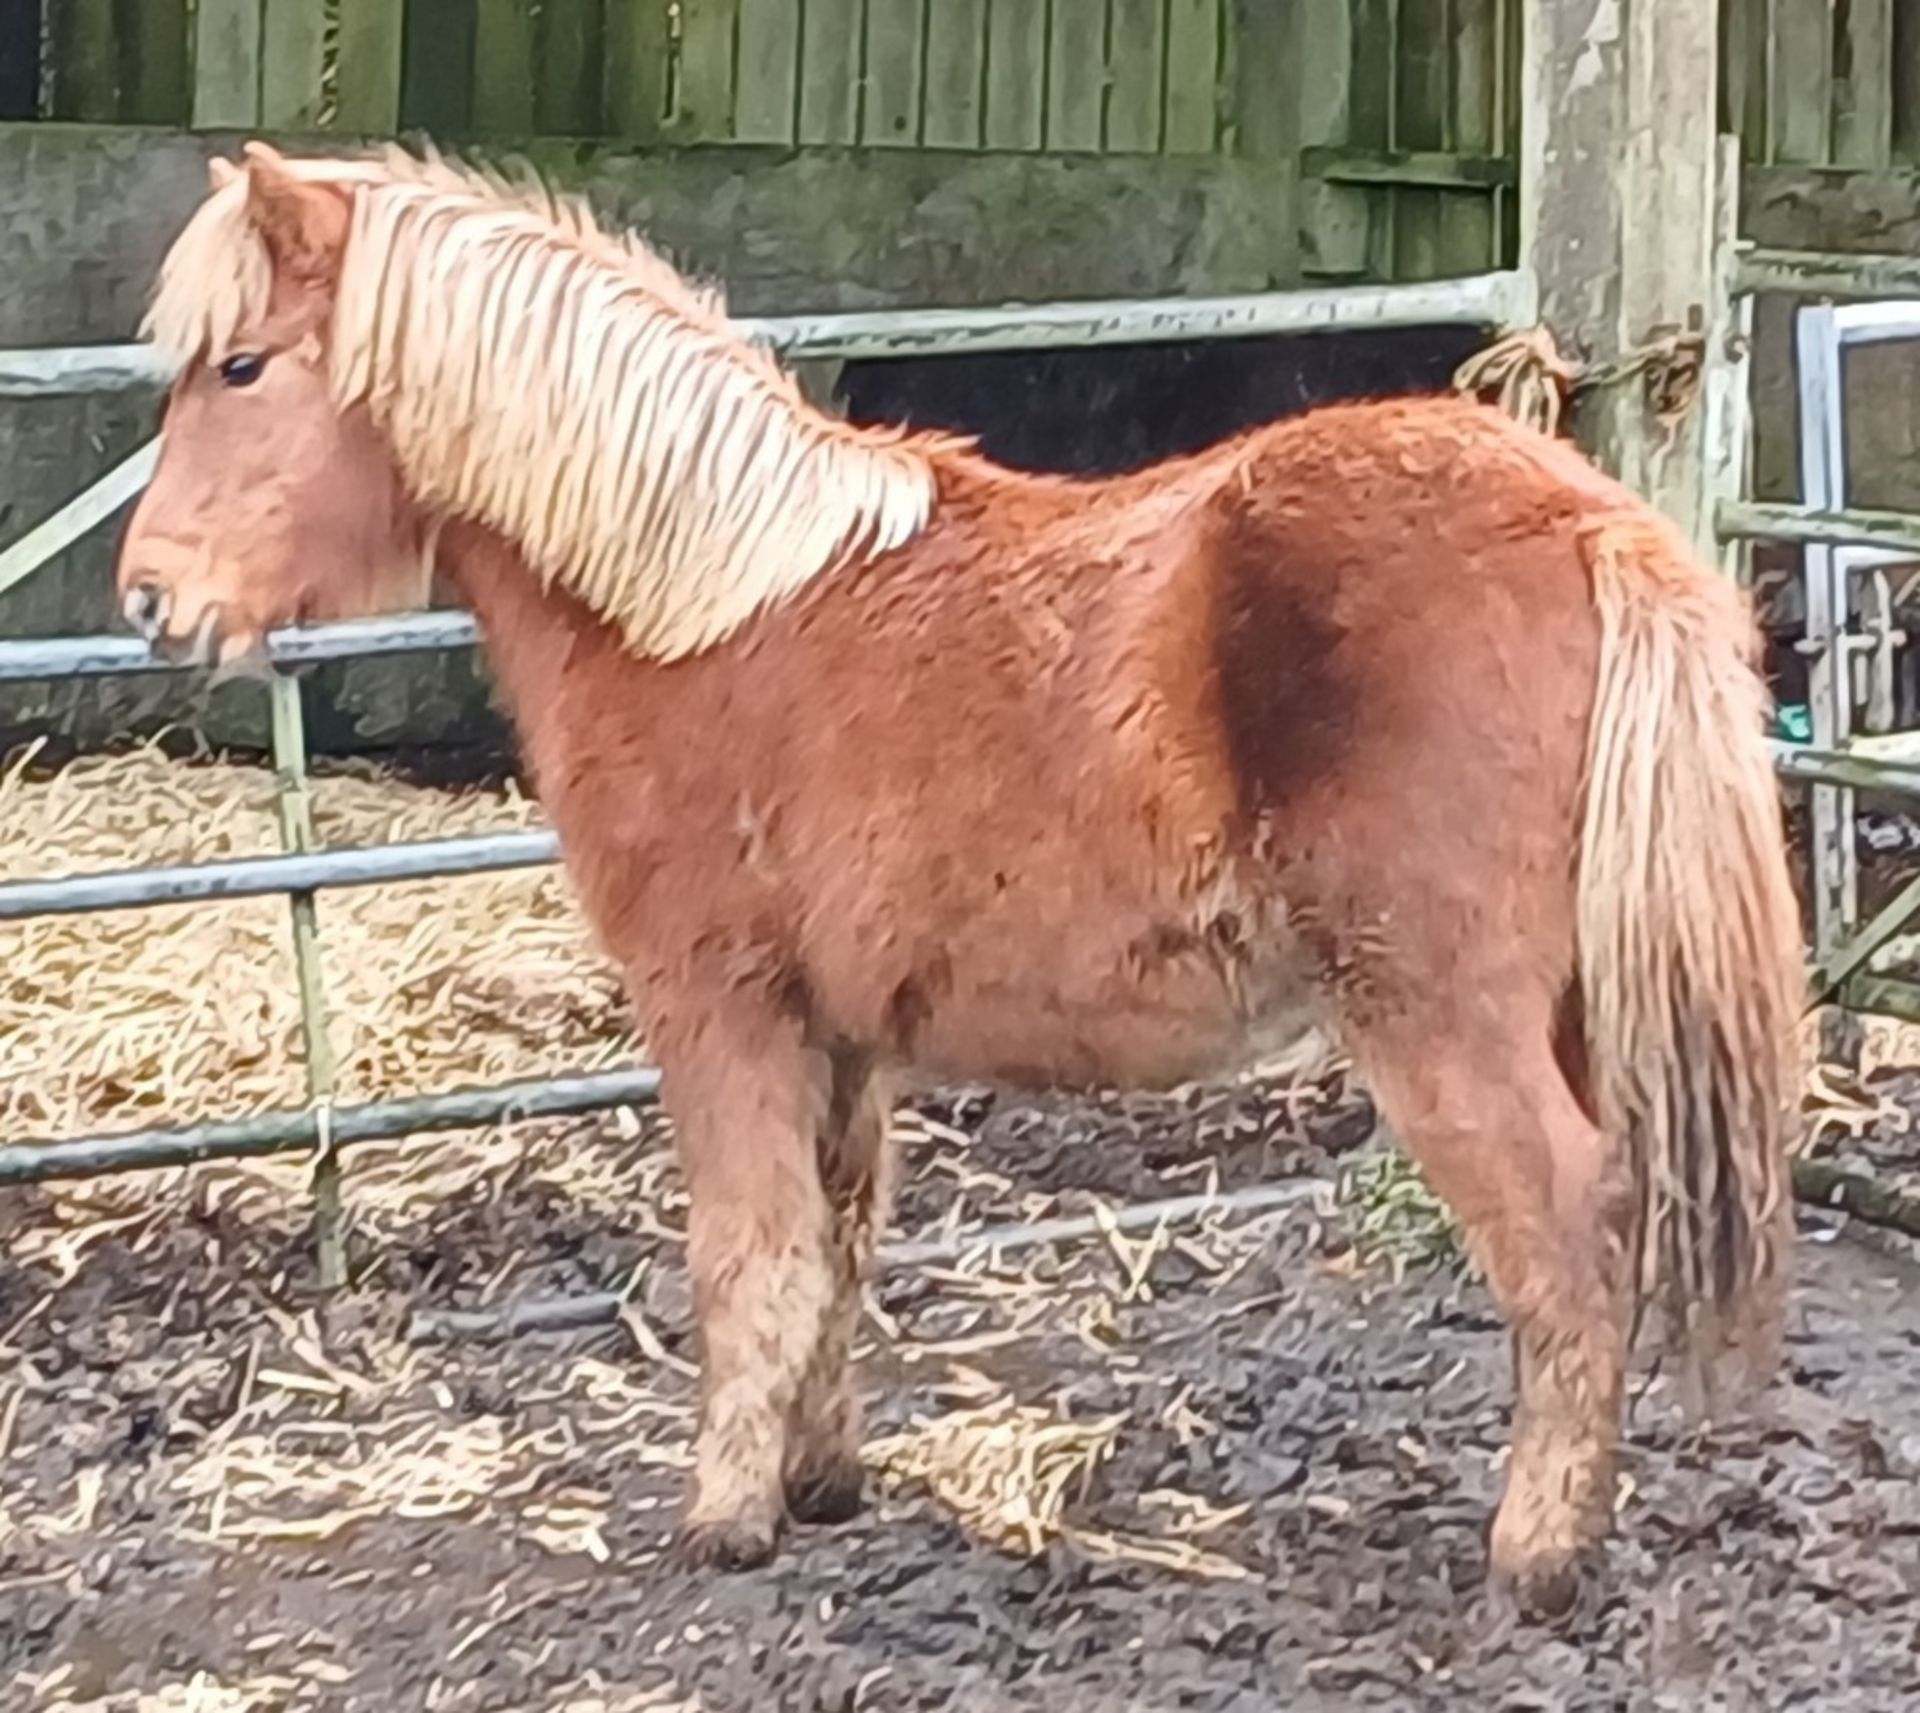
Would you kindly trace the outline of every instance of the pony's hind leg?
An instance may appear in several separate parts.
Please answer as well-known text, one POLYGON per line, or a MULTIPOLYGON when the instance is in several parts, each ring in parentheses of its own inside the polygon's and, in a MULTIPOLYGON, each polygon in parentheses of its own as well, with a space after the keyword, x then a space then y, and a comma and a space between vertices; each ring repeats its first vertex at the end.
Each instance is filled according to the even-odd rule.
POLYGON ((1462 984, 1436 996, 1451 1007, 1366 1030, 1359 1042, 1383 1116, 1455 1214, 1513 1332, 1517 1391, 1513 1441, 1505 1491, 1490 1536, 1492 1567, 1531 1611, 1550 1616, 1568 1608, 1577 1593, 1579 1561, 1609 1528, 1624 1373, 1625 1338, 1619 1234, 1626 1187, 1605 1139, 1584 1111, 1553 1051, 1551 1005, 1503 1006, 1484 988, 1475 996, 1462 984))
POLYGON ((828 1241, 829 1219, 815 1153, 827 1102, 825 1061, 800 1042, 798 1029, 783 1022, 742 1030, 718 1030, 709 1021, 696 1042, 661 1050, 667 1097, 690 1199, 687 1255, 702 1346, 701 1409, 690 1495, 678 1545, 688 1563, 743 1569, 771 1556, 786 1512, 783 1477, 790 1417, 835 1296, 828 1241))
POLYGON ((828 1214, 828 1257, 832 1275, 832 1296, 790 1416, 785 1471, 788 1510, 799 1521, 827 1523, 847 1520, 860 1509, 864 1487, 859 1396, 851 1374, 850 1356, 876 1242, 887 1217, 890 1160, 886 1137, 891 1115, 891 1086, 861 1055, 835 1056, 831 1101, 818 1146, 819 1172, 828 1214))

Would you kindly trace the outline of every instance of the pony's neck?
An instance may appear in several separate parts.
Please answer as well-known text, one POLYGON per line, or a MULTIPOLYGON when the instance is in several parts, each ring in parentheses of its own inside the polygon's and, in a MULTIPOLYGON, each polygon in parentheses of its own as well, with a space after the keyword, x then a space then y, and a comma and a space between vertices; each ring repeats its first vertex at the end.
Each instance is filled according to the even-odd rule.
POLYGON ((545 585, 518 549, 496 532, 475 523, 449 520, 440 534, 436 564, 479 625, 488 661, 502 691, 537 782, 548 778, 559 759, 555 746, 566 726, 555 704, 565 688, 602 677, 594 667, 617 660, 627 682, 648 675, 649 663, 624 648, 616 631, 564 588, 545 585))

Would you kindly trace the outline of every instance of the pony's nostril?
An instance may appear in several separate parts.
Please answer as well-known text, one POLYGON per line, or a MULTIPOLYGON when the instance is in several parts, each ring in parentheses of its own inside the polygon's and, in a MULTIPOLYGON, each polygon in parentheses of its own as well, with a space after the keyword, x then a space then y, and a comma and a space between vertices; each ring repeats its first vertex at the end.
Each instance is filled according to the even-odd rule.
POLYGON ((142 580, 129 590, 123 601, 123 613, 131 628, 149 643, 154 642, 163 634, 169 603, 167 592, 157 583, 142 580))

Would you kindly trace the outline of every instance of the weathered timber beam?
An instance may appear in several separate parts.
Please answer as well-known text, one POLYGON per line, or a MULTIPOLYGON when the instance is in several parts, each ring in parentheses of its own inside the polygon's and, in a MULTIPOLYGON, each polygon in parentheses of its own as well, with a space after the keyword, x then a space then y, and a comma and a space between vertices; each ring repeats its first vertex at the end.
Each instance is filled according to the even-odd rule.
POLYGON ((1757 247, 1739 255, 1735 275, 1737 290, 1750 293, 1776 293, 1801 296, 1920 299, 1920 257, 1894 254, 1858 254, 1799 251, 1757 247))

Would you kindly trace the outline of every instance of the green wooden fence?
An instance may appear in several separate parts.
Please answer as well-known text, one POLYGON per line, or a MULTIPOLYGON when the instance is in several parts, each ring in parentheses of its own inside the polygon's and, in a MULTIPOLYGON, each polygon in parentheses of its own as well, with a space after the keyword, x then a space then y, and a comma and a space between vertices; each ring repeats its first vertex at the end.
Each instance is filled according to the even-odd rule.
MULTIPOLYGON (((1275 33, 1289 45, 1288 87, 1252 93, 1296 107, 1280 124, 1307 146, 1417 157, 1371 162, 1373 181, 1485 196, 1486 160, 1511 157, 1517 27, 1511 0, 44 0, 47 118, 379 134, 420 128, 451 137, 566 135, 685 142, 1202 154, 1236 146, 1246 116, 1234 64, 1246 31, 1275 33)), ((1920 161, 1920 0, 1724 0, 1723 112, 1755 163, 1872 166, 1920 161)), ((1392 236, 1418 253, 1449 205, 1416 199, 1392 236)), ((8 40, 0 50, 17 57, 36 45, 8 40)))
MULTIPOLYGON (((1300 234, 1307 279, 1418 279, 1481 269, 1513 256, 1519 50, 1518 0, 45 0, 46 118, 364 136, 423 131, 455 144, 546 137, 609 139, 642 147, 715 144, 1197 157, 1239 153, 1274 162, 1300 234)), ((1883 167, 1920 161, 1920 0, 1722 0, 1724 117, 1757 165, 1883 167)))
POLYGON ((1723 123, 1743 137, 1747 159, 1757 164, 1875 167, 1920 163, 1920 0, 1723 0, 1723 123))
POLYGON ((1511 259, 1511 161, 1517 141, 1518 0, 50 0, 51 118, 364 135, 422 131, 455 144, 541 136, 613 139, 641 146, 715 144, 1200 157, 1240 153, 1276 163, 1276 196, 1296 200, 1306 276, 1325 280, 1416 279, 1473 271, 1511 259))
POLYGON ((1212 153, 1229 137, 1235 0, 49 0, 53 118, 375 133, 422 129, 450 137, 614 136, 642 143, 743 143, 1069 152, 1212 153))

